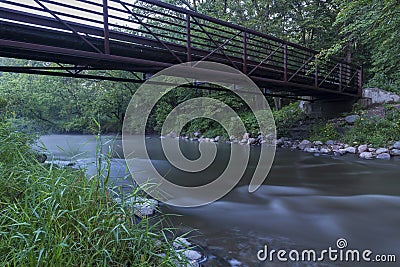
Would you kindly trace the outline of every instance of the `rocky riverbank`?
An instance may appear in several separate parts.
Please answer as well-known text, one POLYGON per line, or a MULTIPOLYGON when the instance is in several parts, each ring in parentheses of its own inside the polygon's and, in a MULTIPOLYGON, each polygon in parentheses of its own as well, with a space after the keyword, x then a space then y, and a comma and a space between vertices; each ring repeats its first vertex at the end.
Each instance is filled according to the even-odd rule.
POLYGON ((341 156, 347 154, 355 154, 359 157, 363 159, 378 159, 389 160, 395 156, 400 156, 400 142, 395 142, 392 146, 386 147, 374 147, 368 144, 359 144, 361 145, 354 144, 352 145, 346 144, 332 140, 328 140, 327 142, 316 141, 312 142, 308 140, 291 140, 287 138, 281 138, 276 141, 276 146, 289 149, 297 149, 301 150, 305 152, 317 154, 331 154, 337 156, 341 156))

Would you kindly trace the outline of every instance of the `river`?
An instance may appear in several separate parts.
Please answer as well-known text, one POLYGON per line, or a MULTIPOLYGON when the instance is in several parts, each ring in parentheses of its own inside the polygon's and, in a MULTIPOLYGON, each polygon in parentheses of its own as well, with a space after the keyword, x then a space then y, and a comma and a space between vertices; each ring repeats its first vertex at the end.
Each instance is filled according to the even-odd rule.
MULTIPOLYGON (((322 262, 282 262, 277 259, 261 261, 257 258, 257 253, 267 245, 269 250, 314 250, 318 253, 330 247, 337 249, 337 239, 342 238, 348 242, 345 249, 372 250, 372 260, 376 254, 395 254, 398 263, 400 259, 400 160, 397 156, 389 161, 370 160, 362 160, 352 156, 335 157, 331 156, 318 156, 298 151, 278 150, 271 171, 263 185, 255 193, 248 193, 246 184, 257 162, 258 156, 258 147, 252 147, 248 170, 242 180, 231 192, 221 199, 211 204, 195 208, 179 208, 165 205, 161 207, 164 212, 182 215, 170 217, 173 224, 184 231, 196 229, 192 234, 192 240, 203 246, 207 252, 209 259, 203 266, 365 266, 364 261, 347 263, 342 260, 326 260, 322 262)), ((87 165, 89 174, 94 171, 96 141, 93 136, 81 135, 48 135, 40 138, 50 154, 59 164, 74 161, 79 165, 87 165)), ((160 172, 171 179, 184 184, 197 183, 210 175, 194 176, 190 180, 186 174, 175 169, 165 160, 160 148, 160 139, 156 137, 149 137, 147 143, 153 163, 160 172)), ((121 185, 128 182, 116 178, 128 175, 122 155, 121 140, 117 138, 114 144, 116 152, 112 161, 111 177, 121 185)), ((211 167, 207 168, 208 174, 221 172, 229 156, 230 150, 228 144, 218 144, 218 154, 211 167)), ((197 143, 184 141, 181 145, 184 154, 194 158, 198 156, 197 143)), ((386 263, 381 266, 398 266, 392 263, 386 263)), ((376 266, 379 263, 373 262, 366 266, 376 266)), ((110 140, 111 136, 104 136, 103 140, 110 140)))

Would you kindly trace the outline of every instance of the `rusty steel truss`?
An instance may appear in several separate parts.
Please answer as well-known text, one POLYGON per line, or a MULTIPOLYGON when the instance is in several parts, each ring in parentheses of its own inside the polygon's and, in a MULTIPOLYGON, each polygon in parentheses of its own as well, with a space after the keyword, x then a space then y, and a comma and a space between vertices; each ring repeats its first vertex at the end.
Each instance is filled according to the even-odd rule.
POLYGON ((317 51, 249 29, 210 17, 156 0, 77 0, 73 1, 33 0, 20 1, 16 0, 1 0, 0 5, 0 56, 58 63, 44 66, 0 66, 0 71, 4 71, 120 81, 127 82, 144 82, 138 73, 153 73, 182 62, 206 60, 226 64, 239 70, 249 77, 262 89, 264 94, 284 97, 313 96, 317 98, 327 98, 360 97, 362 85, 362 67, 336 59, 319 60, 317 51), (93 74, 91 70, 124 70, 132 73, 132 78, 124 78, 93 74))

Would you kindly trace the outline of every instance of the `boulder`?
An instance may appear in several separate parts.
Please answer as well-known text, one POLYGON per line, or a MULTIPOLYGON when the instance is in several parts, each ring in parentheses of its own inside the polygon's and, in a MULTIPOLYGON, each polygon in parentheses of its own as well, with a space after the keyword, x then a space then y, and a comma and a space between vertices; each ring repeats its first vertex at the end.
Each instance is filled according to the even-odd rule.
POLYGON ((376 150, 376 154, 379 154, 377 155, 384 153, 388 153, 388 149, 386 148, 380 148, 376 150))
POLYGON ((378 154, 376 158, 378 159, 389 160, 390 160, 391 157, 389 153, 380 153, 382 154, 378 154))
POLYGON ((248 140, 248 144, 254 144, 256 140, 255 138, 249 138, 248 140))
POLYGON ((361 117, 358 115, 350 115, 345 117, 345 121, 349 124, 354 124, 356 120, 357 120, 361 117))
POLYGON ((359 157, 365 159, 372 159, 374 157, 372 153, 370 152, 364 152, 360 153, 359 157))
POLYGON ((153 215, 156 210, 158 205, 158 201, 153 199, 150 199, 142 197, 133 197, 126 200, 125 201, 126 204, 133 204, 134 214, 140 217, 148 216, 153 215))
POLYGON ((354 147, 349 147, 345 148, 345 151, 348 153, 355 154, 356 152, 356 148, 354 147))
POLYGON ((358 148, 358 153, 362 153, 366 151, 367 151, 368 147, 365 143, 364 145, 360 145, 358 148))
POLYGON ((284 142, 283 138, 279 138, 281 139, 277 139, 276 142, 276 146, 281 146, 285 143, 284 142))
POLYGON ((393 146, 395 149, 400 149, 400 142, 395 142, 393 146))
POLYGON ((220 138, 220 136, 216 136, 214 139, 215 142, 218 142, 220 138))
POLYGON ((193 250, 184 250, 183 253, 184 256, 191 261, 201 260, 200 259, 202 258, 202 254, 197 251, 193 250))
POLYGON ((315 141, 314 143, 313 141, 314 145, 318 146, 323 145, 323 142, 319 141, 315 141))
POLYGON ((330 145, 331 146, 335 144, 335 141, 331 140, 327 140, 329 141, 326 141, 326 145, 330 145))
POLYGON ((312 146, 312 142, 311 142, 308 140, 303 140, 298 146, 299 149, 304 150, 306 148, 311 148, 312 146))
POLYGON ((177 237, 173 242, 173 247, 176 249, 184 248, 188 248, 188 247, 192 246, 191 242, 189 242, 186 238, 182 237, 177 237))
POLYGON ((244 139, 248 140, 250 136, 249 133, 246 133, 244 134, 242 139, 244 139))
POLYGON ((394 156, 400 156, 400 149, 393 149, 392 151, 391 149, 391 154, 394 156))
POLYGON ((310 153, 315 153, 320 151, 316 148, 306 148, 302 151, 310 153))
POLYGON ((320 151, 320 153, 325 154, 327 154, 331 152, 329 149, 325 148, 321 148, 320 151))

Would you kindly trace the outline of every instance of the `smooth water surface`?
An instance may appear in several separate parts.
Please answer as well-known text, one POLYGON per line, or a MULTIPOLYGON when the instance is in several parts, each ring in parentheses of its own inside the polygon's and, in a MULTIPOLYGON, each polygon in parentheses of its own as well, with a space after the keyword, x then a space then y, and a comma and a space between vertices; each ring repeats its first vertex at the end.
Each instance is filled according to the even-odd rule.
MULTIPOLYGON (((331 262, 289 262, 283 263, 276 260, 261 262, 257 259, 257 252, 266 245, 271 249, 299 249, 314 249, 318 251, 331 247, 336 249, 336 239, 345 238, 348 244, 347 249, 372 250, 374 254, 396 254, 397 264, 400 260, 400 158, 395 158, 389 161, 361 160, 352 155, 340 157, 326 156, 317 156, 298 151, 278 150, 270 173, 264 184, 256 192, 249 194, 247 184, 258 161, 258 147, 252 147, 248 169, 238 186, 227 195, 218 201, 202 207, 192 208, 180 208, 162 205, 163 211, 181 215, 171 217, 172 222, 184 231, 198 229, 192 233, 192 240, 204 246, 210 258, 204 266, 398 266, 393 264, 331 262)), ((218 154, 212 165, 203 172, 189 175, 172 167, 166 160, 160 148, 160 139, 156 137, 147 138, 148 151, 154 165, 167 179, 183 185, 197 185, 206 183, 222 172, 230 154, 230 145, 218 144, 218 154)), ((95 152, 97 147, 95 137, 82 135, 51 135, 40 138, 58 163, 74 161, 79 165, 88 166, 88 173, 94 172, 95 152)), ((117 138, 114 144, 116 152, 112 161, 112 176, 120 186, 131 182, 122 155, 121 141, 117 138), (121 177, 127 177, 124 181, 121 177)), ((182 141, 181 147, 184 154, 189 158, 194 159, 200 156, 196 142, 182 141)), ((139 152, 136 171, 141 172, 141 161, 144 157, 139 152)), ((109 141, 113 137, 105 136, 102 140, 109 141)), ((111 143, 102 147, 104 152, 111 143)))

